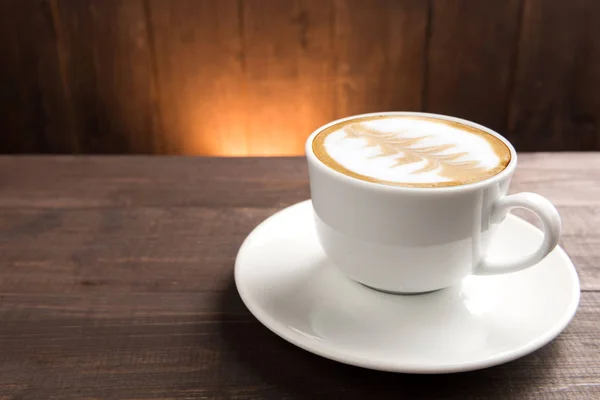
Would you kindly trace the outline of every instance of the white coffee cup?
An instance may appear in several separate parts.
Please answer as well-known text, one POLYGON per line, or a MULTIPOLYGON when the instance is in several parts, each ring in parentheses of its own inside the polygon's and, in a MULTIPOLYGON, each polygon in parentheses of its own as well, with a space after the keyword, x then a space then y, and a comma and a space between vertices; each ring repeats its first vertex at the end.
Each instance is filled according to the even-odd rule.
POLYGON ((349 277, 365 285, 379 290, 400 293, 416 293, 432 291, 454 285, 470 274, 487 275, 515 272, 535 265, 550 253, 558 243, 561 227, 560 217, 555 207, 542 196, 532 193, 506 194, 517 163, 517 155, 512 145, 497 133, 485 127, 462 119, 427 113, 388 112, 354 116, 331 122, 312 133, 305 144, 309 170, 311 194, 318 237, 327 257, 349 277), (511 159, 505 169, 492 177, 473 183, 455 186, 429 188, 392 186, 358 179, 339 172, 324 164, 314 153, 312 143, 317 134, 332 125, 371 115, 397 115, 431 117, 456 122, 479 129, 498 138, 510 149, 511 159), (540 246, 527 256, 494 263, 485 257, 496 228, 512 208, 525 208, 538 216, 543 226, 544 238, 540 246))

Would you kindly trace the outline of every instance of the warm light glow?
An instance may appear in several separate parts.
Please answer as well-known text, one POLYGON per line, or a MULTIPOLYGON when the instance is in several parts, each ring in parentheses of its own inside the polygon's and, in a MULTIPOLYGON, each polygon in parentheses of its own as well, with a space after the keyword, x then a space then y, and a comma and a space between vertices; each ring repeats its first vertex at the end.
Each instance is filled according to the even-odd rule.
POLYGON ((295 156, 304 154, 304 148, 292 148, 280 147, 271 143, 265 142, 255 141, 253 147, 257 148, 253 151, 251 151, 245 146, 240 146, 234 142, 232 143, 222 142, 212 147, 205 147, 205 151, 203 153, 207 155, 224 156, 295 156))
POLYGON ((231 156, 295 156, 304 155, 304 144, 306 139, 317 127, 334 119, 327 110, 332 110, 324 104, 329 102, 328 97, 313 87, 309 89, 298 90, 298 82, 285 80, 274 82, 260 82, 252 86, 241 88, 232 88, 227 79, 212 81, 212 86, 206 88, 200 93, 193 92, 181 103, 191 105, 182 109, 178 119, 181 123, 179 143, 183 153, 190 155, 231 156))
POLYGON ((189 139, 189 145, 185 146, 187 152, 198 155, 225 156, 295 156, 304 154, 304 141, 311 132, 299 132, 294 134, 284 130, 295 127, 294 121, 289 121, 286 127, 279 130, 276 126, 270 127, 266 126, 261 129, 250 129, 242 122, 244 118, 236 118, 235 112, 231 115, 223 116, 222 120, 213 122, 208 129, 205 124, 198 125, 189 139))

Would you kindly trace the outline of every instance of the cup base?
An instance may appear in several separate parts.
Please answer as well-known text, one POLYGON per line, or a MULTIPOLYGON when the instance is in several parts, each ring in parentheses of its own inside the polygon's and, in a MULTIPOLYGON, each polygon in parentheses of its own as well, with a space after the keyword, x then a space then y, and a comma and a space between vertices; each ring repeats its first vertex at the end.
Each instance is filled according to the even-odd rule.
MULTIPOLYGON (((408 291, 393 291, 382 289, 376 288, 360 282, 353 279, 355 281, 365 287, 372 290, 383 293, 388 294, 394 295, 398 295, 413 296, 427 294, 435 292, 446 289, 451 286, 438 289, 436 289, 425 291, 416 291, 412 292, 408 291)), ((353 278, 348 278, 351 279, 353 278)))

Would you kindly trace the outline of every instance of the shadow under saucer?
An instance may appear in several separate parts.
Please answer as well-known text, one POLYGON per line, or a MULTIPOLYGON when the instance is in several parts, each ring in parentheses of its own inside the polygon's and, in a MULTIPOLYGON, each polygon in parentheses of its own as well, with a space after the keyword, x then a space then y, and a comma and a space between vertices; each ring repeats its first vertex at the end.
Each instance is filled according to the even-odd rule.
POLYGON ((564 351, 560 340, 556 340, 532 354, 506 364, 476 371, 436 375, 417 375, 376 371, 335 362, 300 349, 283 340, 263 326, 245 307, 238 293, 233 278, 221 298, 221 312, 225 317, 220 324, 219 333, 224 347, 222 365, 236 380, 235 384, 248 387, 252 394, 249 398, 325 399, 330 398, 358 399, 377 398, 481 398, 501 395, 516 398, 524 398, 545 383, 553 379, 554 369, 559 367, 564 351), (510 393, 505 392, 510 387, 510 393))

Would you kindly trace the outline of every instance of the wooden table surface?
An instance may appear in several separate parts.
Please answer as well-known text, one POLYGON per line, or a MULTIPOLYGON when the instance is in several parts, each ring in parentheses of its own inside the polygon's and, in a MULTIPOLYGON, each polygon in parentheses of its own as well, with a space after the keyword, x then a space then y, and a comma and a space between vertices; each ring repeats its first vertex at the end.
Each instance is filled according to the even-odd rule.
POLYGON ((600 153, 522 154, 511 191, 533 191, 548 197, 560 209, 565 227, 561 243, 575 263, 581 279, 581 303, 575 319, 557 339, 535 353, 505 365, 474 372, 436 376, 383 373, 340 364, 303 351, 275 336, 253 317, 240 300, 233 282, 234 258, 243 239, 262 220, 282 208, 309 197, 306 167, 303 158, 247 159, 147 157, 0 157, 0 399, 259 399, 333 398, 354 399, 389 398, 502 398, 600 399, 600 206, 600 153))

